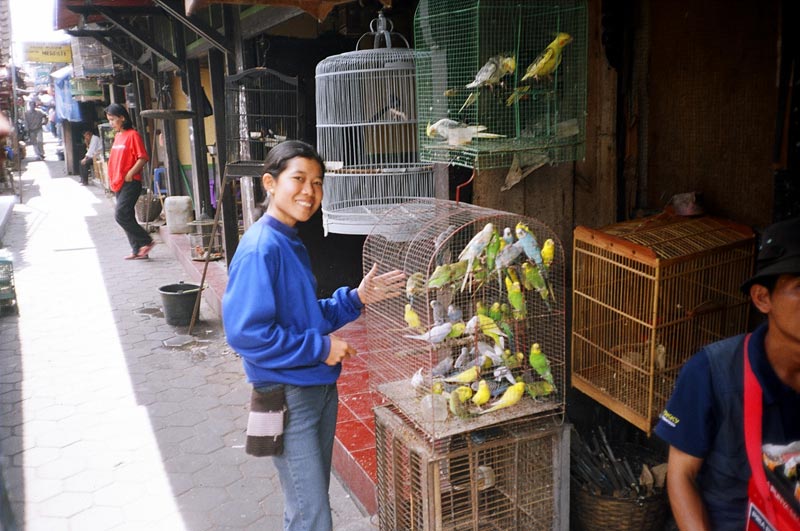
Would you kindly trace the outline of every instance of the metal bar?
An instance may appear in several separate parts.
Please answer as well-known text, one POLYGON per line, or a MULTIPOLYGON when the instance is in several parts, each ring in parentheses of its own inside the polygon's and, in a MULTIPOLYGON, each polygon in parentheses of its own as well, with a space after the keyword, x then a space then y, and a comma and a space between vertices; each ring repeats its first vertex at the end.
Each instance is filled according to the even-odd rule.
POLYGON ((180 70, 185 70, 185 65, 178 58, 162 47, 151 40, 150 42, 134 28, 130 27, 126 21, 121 18, 116 10, 100 6, 94 6, 94 9, 106 19, 118 27, 132 39, 148 49, 150 49, 165 60, 180 70))
POLYGON ((229 45, 229 39, 218 32, 206 24, 200 19, 194 16, 186 16, 178 10, 163 0, 153 0, 154 4, 160 7, 171 17, 181 23, 181 24, 199 35, 210 44, 224 54, 233 53, 229 45))

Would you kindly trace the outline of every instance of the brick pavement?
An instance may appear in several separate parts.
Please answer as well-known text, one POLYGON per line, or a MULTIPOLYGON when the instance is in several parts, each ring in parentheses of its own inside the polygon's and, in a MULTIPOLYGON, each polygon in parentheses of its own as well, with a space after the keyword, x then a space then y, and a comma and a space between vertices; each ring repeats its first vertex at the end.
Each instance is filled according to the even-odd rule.
MULTIPOLYGON (((129 250, 124 235, 113 220, 113 201, 97 186, 79 187, 77 177, 64 175, 64 164, 51 156, 45 162, 29 162, 23 181, 23 203, 16 205, 3 242, 13 255, 20 316, 0 316, 0 469, 17 528, 29 531, 160 530, 170 531, 241 530, 281 530, 282 498, 271 461, 247 456, 243 449, 249 391, 236 355, 226 346, 218 318, 204 301, 191 343, 180 347, 164 347, 164 341, 186 333, 186 327, 172 327, 164 322, 158 287, 185 279, 183 270, 167 245, 156 245, 149 261, 122 261, 129 250)), ((366 531, 374 528, 334 477, 331 492, 336 531, 366 531)), ((13 525, 0 502, 0 531, 13 531, 13 525)))

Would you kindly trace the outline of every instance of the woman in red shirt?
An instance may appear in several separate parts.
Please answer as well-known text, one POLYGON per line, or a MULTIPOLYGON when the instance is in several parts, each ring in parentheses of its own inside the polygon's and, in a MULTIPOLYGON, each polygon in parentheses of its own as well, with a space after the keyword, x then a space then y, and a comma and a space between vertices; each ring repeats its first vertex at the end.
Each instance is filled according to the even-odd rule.
POLYGON ((128 260, 148 259, 155 242, 136 220, 135 207, 142 190, 142 181, 141 170, 149 159, 141 137, 133 127, 130 117, 126 109, 121 104, 113 103, 104 110, 112 128, 117 132, 110 153, 108 165, 109 186, 116 196, 115 220, 126 233, 133 252, 124 258, 128 260))

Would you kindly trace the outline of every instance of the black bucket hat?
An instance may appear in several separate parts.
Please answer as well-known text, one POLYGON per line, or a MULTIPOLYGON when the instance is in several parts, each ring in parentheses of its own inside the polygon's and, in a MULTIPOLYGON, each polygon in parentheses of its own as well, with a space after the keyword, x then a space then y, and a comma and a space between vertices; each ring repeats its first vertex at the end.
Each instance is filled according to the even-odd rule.
POLYGON ((800 217, 796 218, 776 223, 766 228, 762 235, 756 262, 756 270, 754 276, 745 282, 741 288, 747 294, 751 286, 768 277, 784 274, 793 274, 800 275, 800 217))

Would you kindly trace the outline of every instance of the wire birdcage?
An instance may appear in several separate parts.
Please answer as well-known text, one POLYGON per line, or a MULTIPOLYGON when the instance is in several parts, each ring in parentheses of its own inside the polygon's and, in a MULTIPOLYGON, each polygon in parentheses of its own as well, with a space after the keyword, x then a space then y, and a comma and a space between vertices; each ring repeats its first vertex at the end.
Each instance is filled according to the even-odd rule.
POLYGON ((242 214, 245 231, 255 220, 255 204, 258 200, 260 185, 258 180, 262 174, 263 161, 271 148, 286 139, 299 139, 301 123, 299 108, 300 97, 298 79, 264 67, 256 67, 225 78, 226 128, 226 162, 225 173, 228 178, 239 179, 242 198, 242 214))
POLYGON ((749 301, 738 288, 748 277, 752 268, 754 241, 752 230, 745 226, 712 217, 689 218, 662 214, 654 217, 625 222, 598 229, 576 227, 574 235, 572 349, 572 385, 649 434, 668 398, 683 363, 705 344, 743 332, 747 325, 749 301))
POLYGON ((537 423, 519 422, 440 440, 434 448, 427 446, 424 434, 417 432, 399 411, 390 406, 375 408, 378 516, 378 527, 381 531, 492 530, 548 531, 569 529, 569 424, 556 425, 546 419, 537 423))
POLYGON ((533 218, 444 200, 422 199, 395 207, 385 215, 365 241, 363 255, 365 270, 378 263, 379 272, 402 269, 410 278, 405 296, 367 306, 366 310, 368 352, 364 356, 370 371, 370 386, 384 396, 432 440, 524 417, 558 416, 563 414, 565 375, 564 261, 562 245, 552 230, 533 218), (483 379, 492 398, 483 404, 464 401, 453 413, 446 397, 462 385, 450 382, 460 373, 477 365, 481 373, 465 385, 478 387, 483 379), (470 273, 467 258, 459 254, 490 223, 495 229, 484 251, 476 252, 470 273), (513 406, 483 413, 511 387, 512 382, 526 382, 524 397, 513 406), (542 259, 529 259, 515 232, 518 226, 525 234, 525 243, 536 240, 547 248, 542 259), (540 366, 541 372, 530 367, 530 355, 536 343, 550 367, 540 366), (508 227, 507 241, 501 238, 508 227), (486 319, 497 324, 498 332, 486 319))
POLYGON ((391 24, 381 15, 370 24, 371 32, 361 37, 373 36, 375 48, 355 51, 328 57, 318 64, 316 70, 317 147, 326 162, 322 210, 324 232, 347 234, 368 234, 383 214, 395 204, 417 197, 434 197, 433 165, 420 163, 418 154, 414 54, 412 49, 392 47, 391 24), (377 48, 382 39, 387 47, 377 48))
POLYGON ((91 37, 72 37, 70 41, 71 47, 73 71, 73 78, 104 77, 110 77, 114 75, 114 71, 113 56, 110 50, 95 39, 91 37))
POLYGON ((516 158, 521 167, 579 160, 584 156, 587 79, 587 12, 585 0, 420 0, 414 20, 417 55, 417 99, 419 107, 420 158, 424 161, 448 163, 475 169, 510 167, 516 158))

